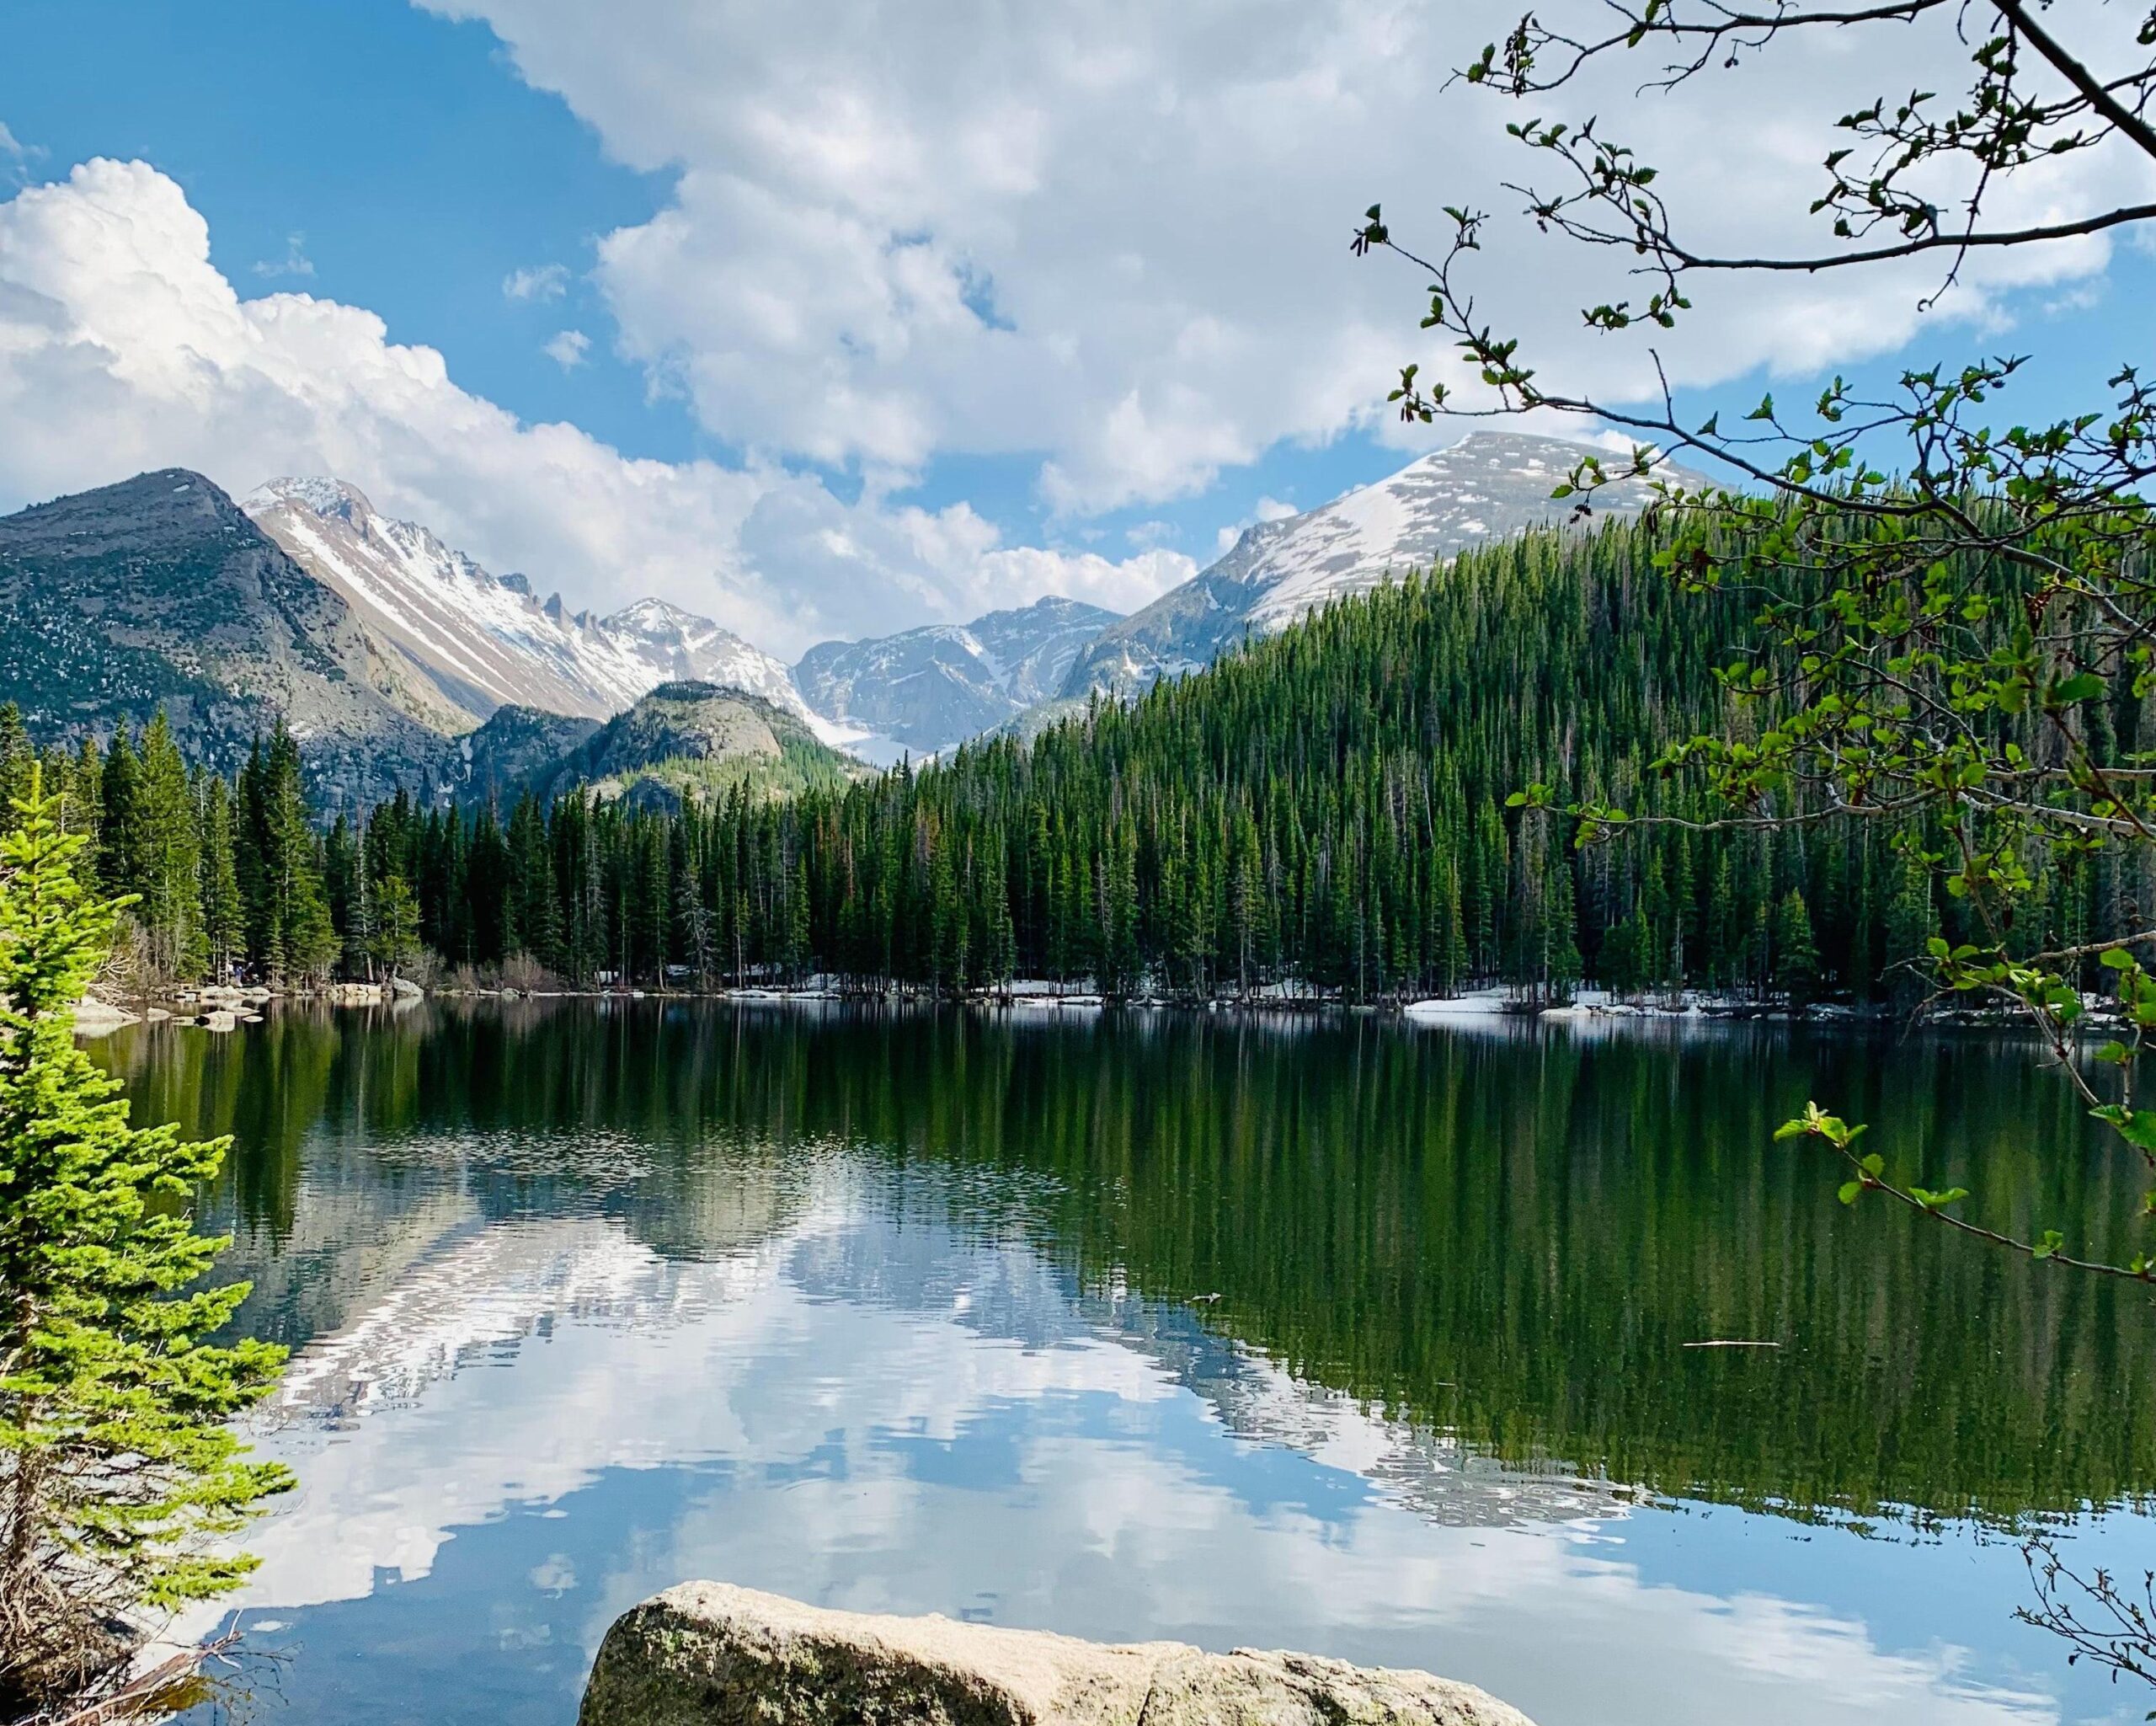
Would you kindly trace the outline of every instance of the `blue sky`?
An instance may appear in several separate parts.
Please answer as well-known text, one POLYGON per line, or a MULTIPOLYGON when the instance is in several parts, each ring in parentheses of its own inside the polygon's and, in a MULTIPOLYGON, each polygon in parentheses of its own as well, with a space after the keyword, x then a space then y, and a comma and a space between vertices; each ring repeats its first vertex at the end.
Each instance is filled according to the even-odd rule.
MULTIPOLYGON (((595 603, 657 589, 793 652, 819 634, 867 633, 1065 590, 1127 607, 1211 558, 1224 532, 1283 505, 1309 508, 1412 458, 1380 408, 1390 368, 1416 354, 1418 280, 1402 265, 1348 259, 1348 222, 1370 196, 1416 222, 1454 187, 1509 167, 1481 136, 1502 118, 1433 97, 1454 45, 1409 9, 1335 0, 1238 29, 1236 8, 1196 5, 1171 25, 1100 0, 1061 39, 1005 14, 914 22, 863 9, 846 33, 690 0, 630 0, 598 22, 569 0, 344 0, 337 5, 14 0, 0 74, 0 118, 20 150, 0 176, 72 192, 0 231, 0 260, 120 357, 105 370, 128 377, 206 354, 222 398, 186 381, 101 426, 56 364, 0 400, 51 436, 0 469, 0 503, 119 477, 98 462, 199 465, 235 490, 286 469, 329 465, 480 556, 595 603), (243 303, 300 294, 382 320, 254 361, 259 331, 191 331, 219 278, 243 303), (173 290, 120 335, 132 304, 88 311, 125 258, 173 290), (447 382, 416 407, 397 377, 408 346, 439 352, 447 382), (125 184, 70 180, 96 157, 145 165, 125 184), (207 226, 208 274, 185 254, 190 220, 207 226), (531 428, 581 433, 564 453, 531 428), (504 291, 525 271, 543 291, 504 291)), ((1852 289, 1841 303, 1729 301, 1686 335, 1687 412, 1807 396, 1832 367, 1883 382, 1902 365, 2002 347, 2043 355, 2017 412, 2063 412, 2144 339, 2152 259, 2132 248, 1980 287, 1961 309, 1919 324, 1910 286, 1852 289)), ((1492 302, 1562 343, 1591 286, 1561 279, 1547 253, 1492 259, 1492 302)), ((1811 119, 1849 92, 1806 85, 1801 66, 1787 82, 1726 99, 1811 119)), ((1703 220, 1743 227, 1711 173, 1701 181, 1703 220)), ((1708 101, 1687 121, 1710 132, 1731 116, 1708 101)))
POLYGON ((246 294, 296 288, 371 308, 387 320, 392 339, 440 347, 463 384, 530 419, 569 417, 627 450, 675 460, 709 446, 678 398, 650 400, 637 371, 603 360, 567 373, 540 352, 552 333, 599 315, 583 292, 563 302, 518 305, 500 286, 513 271, 552 259, 587 267, 593 236, 656 213, 670 176, 637 173, 605 158, 597 136, 557 99, 520 82, 484 26, 435 19, 396 0, 293 6, 286 0, 223 0, 207 7, 15 0, 8 19, 11 52, 0 65, 0 115, 19 141, 40 152, 28 169, 40 178, 94 156, 143 158, 175 179, 209 222, 214 263, 246 294), (256 266, 284 259, 296 233, 312 275, 259 274, 256 266))
MULTIPOLYGON (((559 98, 523 83, 490 29, 419 12, 403 0, 343 0, 334 7, 235 0, 195 9, 153 0, 84 6, 79 0, 21 0, 8 31, 22 51, 0 67, 0 119, 37 154, 26 170, 40 177, 94 156, 141 158, 173 176, 210 222, 213 261, 245 293, 301 290, 371 308, 387 321, 392 339, 440 348, 460 383, 531 419, 568 419, 628 453, 675 461, 702 453, 738 461, 740 446, 701 428, 679 393, 652 390, 642 369, 614 357, 604 339, 608 315, 581 275, 598 234, 648 219, 664 206, 675 174, 625 167, 559 98), (563 300, 516 303, 501 291, 513 272, 566 263, 571 283, 563 300), (543 343, 565 327, 595 332, 588 363, 567 371, 544 354, 543 343), (290 256, 295 235, 311 274, 270 270, 290 256)), ((1183 548, 1205 555, 1221 522, 1246 519, 1263 497, 1310 506, 1398 468, 1405 455, 1355 433, 1321 443, 1286 446, 1228 475, 1204 497, 1112 512, 1078 530, 1081 538, 1166 518, 1183 548)), ((912 494, 935 505, 964 498, 1010 530, 1034 532, 1049 511, 1033 489, 1034 458, 958 456, 938 461, 912 494)), ((850 491, 858 477, 835 468, 831 483, 850 491)))

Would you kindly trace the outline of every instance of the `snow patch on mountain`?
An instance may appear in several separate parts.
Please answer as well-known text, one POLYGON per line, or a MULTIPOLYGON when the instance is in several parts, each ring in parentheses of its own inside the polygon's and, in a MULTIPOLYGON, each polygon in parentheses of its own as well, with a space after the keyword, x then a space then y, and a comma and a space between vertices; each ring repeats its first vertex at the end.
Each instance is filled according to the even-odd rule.
POLYGON ((597 623, 595 628, 614 646, 654 674, 638 695, 663 682, 696 681, 738 688, 763 697, 803 719, 822 741, 840 748, 865 734, 819 713, 803 697, 784 663, 716 623, 658 599, 644 599, 597 623))
POLYGON ((793 682, 812 706, 913 753, 933 752, 996 727, 1058 689, 1082 649, 1117 618, 1117 613, 1053 595, 1024 607, 989 613, 966 624, 932 624, 892 636, 851 643, 830 641, 811 649, 792 670, 793 682))
MULTIPOLYGON (((1206 665, 1248 637, 1283 629, 1320 607, 1448 562, 1462 549, 1568 519, 1572 507, 1550 493, 1593 447, 1521 433, 1477 430, 1449 448, 1425 456, 1390 476, 1306 513, 1262 523, 1246 531, 1225 556, 1187 583, 1102 633, 1075 663, 1060 691, 1065 698, 1081 698, 1097 689, 1133 695, 1156 681, 1206 665)), ((1647 482, 1625 479, 1604 489, 1595 500, 1597 516, 1635 512, 1653 497, 1647 482)))
POLYGON ((719 625, 655 598, 641 601, 608 617, 568 612, 557 595, 541 601, 521 574, 495 575, 420 525, 383 516, 356 488, 332 478, 275 479, 243 500, 243 509, 302 567, 339 592, 354 608, 387 665, 385 681, 415 715, 446 731, 469 730, 504 705, 604 721, 665 681, 696 681, 739 687, 795 713, 825 742, 844 748, 859 732, 814 712, 793 684, 787 665, 719 625))

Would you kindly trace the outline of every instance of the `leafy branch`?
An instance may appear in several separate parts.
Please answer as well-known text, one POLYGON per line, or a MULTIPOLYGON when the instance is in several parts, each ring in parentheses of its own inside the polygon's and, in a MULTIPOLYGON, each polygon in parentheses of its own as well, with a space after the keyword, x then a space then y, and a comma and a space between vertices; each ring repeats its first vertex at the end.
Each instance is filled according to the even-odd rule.
MULTIPOLYGON (((1693 784, 1727 811, 1720 819, 1561 798, 1546 784, 1518 793, 1513 806, 1565 811, 1583 846, 1655 824, 1774 831, 1828 823, 1879 823, 1952 908, 1957 938, 1931 943, 1935 1000, 1972 996, 2009 1003, 2026 1016, 2095 1118, 2156 1173, 2156 1112, 2136 1107, 2132 1083, 2156 991, 2134 951, 2156 936, 2155 906, 2124 890, 2107 901, 2097 939, 2055 927, 2040 884, 2049 875, 2103 868, 2156 894, 2156 393, 2132 363, 2115 369, 2104 403, 2041 424, 1997 426, 1998 403, 2030 363, 2020 355, 1903 371, 1892 389, 1866 393, 1837 377, 1801 408, 1765 396, 1733 426, 1680 419, 1658 352, 1648 347, 1659 398, 1642 405, 1612 402, 1547 379, 1527 342, 1479 308, 1474 281, 1494 218, 1457 205, 1434 251, 1402 243, 1373 204, 1352 235, 1356 254, 1393 254, 1426 275, 1424 329, 1451 340, 1452 376, 1405 366, 1389 399, 1405 421, 1553 414, 1631 433, 1629 455, 1584 454, 1551 494, 1583 521, 1612 486, 1646 487, 1665 531, 1657 571, 1679 593, 1742 595, 1753 605, 1751 638, 1712 673, 1736 724, 1677 740, 1651 766, 1652 780, 1693 784), (2082 1058, 2089 986, 2113 979, 2127 1035, 2082 1058)), ((1687 238, 1656 168, 1598 122, 1536 115, 1507 126, 1541 177, 1512 186, 1534 232, 1581 250, 1626 257, 1630 288, 1580 311, 1584 328, 1604 338, 1657 337, 1689 315, 1695 277, 1860 270, 1933 252, 1950 259, 1938 296, 1974 250, 2018 248, 2148 223, 2156 203, 2126 198, 2034 226, 1990 215, 2014 177, 2067 157, 2098 154, 2143 180, 2156 163, 2156 10, 2121 49, 2116 28, 2094 49, 2068 42, 2041 0, 1903 0, 1873 7, 1735 6, 1716 0, 1611 0, 1606 32, 1572 35, 1529 13, 1457 74, 1457 82, 1541 106, 1602 61, 1642 53, 1653 62, 1639 90, 1665 98, 1805 34, 1953 27, 1967 62, 1960 90, 1882 95, 1832 119, 1822 188, 1806 214, 1826 225, 1825 243, 1775 254, 1729 256, 1687 238)), ((2114 1266, 2069 1255, 2052 1232, 2024 1241, 1975 1226, 1951 1210, 1961 1198, 1889 1180, 1882 1160, 1851 1151, 1856 1132, 1815 1107, 1785 1136, 1826 1138, 1853 1167, 1846 1199, 1872 1190, 2028 1257, 2149 1280, 2149 1254, 2114 1266)))

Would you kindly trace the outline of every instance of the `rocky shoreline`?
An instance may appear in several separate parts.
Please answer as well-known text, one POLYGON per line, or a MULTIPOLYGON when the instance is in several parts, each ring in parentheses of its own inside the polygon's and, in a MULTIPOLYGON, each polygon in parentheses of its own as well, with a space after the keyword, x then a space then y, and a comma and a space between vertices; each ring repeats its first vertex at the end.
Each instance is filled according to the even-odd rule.
MULTIPOLYGON (((1083 988, 1020 983, 1007 990, 975 991, 953 1000, 901 987, 859 988, 816 980, 798 988, 757 985, 702 988, 614 986, 586 989, 451 985, 424 988, 402 978, 383 984, 335 982, 300 991, 207 986, 169 991, 138 1002, 87 996, 76 1013, 77 1034, 94 1037, 141 1023, 175 1023, 224 1033, 259 1020, 273 1002, 370 1008, 424 998, 450 1001, 718 1001, 750 1004, 952 1005, 1047 1013, 1098 1012, 1111 1006, 1125 1010, 1197 1013, 1383 1015, 1434 1025, 1588 1022, 1598 1024, 1757 1023, 1852 1028, 2026 1029, 2026 1016, 2009 1005, 1935 1003, 1916 1018, 1884 1006, 1822 1002, 1796 1007, 1785 1002, 1693 991, 1669 997, 1617 997, 1591 988, 1557 1001, 1534 1002, 1501 987, 1471 990, 1452 997, 1361 1004, 1284 988, 1209 999, 1142 995, 1113 1002, 1083 988)), ((2124 1023, 2115 998, 2086 995, 2082 1031, 2110 1034, 2124 1023)))
POLYGON ((136 1023, 184 1023, 215 1032, 231 1032, 243 1023, 259 1023, 270 1003, 288 998, 337 1006, 372 1006, 390 1003, 397 996, 389 986, 334 983, 298 995, 288 996, 263 986, 201 986, 164 992, 126 1004, 93 991, 77 1005, 74 1026, 78 1035, 99 1037, 136 1023))

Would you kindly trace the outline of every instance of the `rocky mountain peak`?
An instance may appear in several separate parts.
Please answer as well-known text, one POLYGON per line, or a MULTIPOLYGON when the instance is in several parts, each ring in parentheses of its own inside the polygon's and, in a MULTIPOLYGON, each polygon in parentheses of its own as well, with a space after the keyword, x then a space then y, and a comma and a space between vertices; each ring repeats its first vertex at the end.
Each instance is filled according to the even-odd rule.
POLYGON ((29 538, 48 542, 54 555, 93 557, 147 535, 157 542, 171 537, 194 537, 206 532, 252 532, 246 519, 227 494, 205 476, 185 468, 169 468, 141 473, 115 484, 35 505, 5 519, 19 543, 29 538))
MULTIPOLYGON (((1470 546, 1507 539, 1534 527, 1568 523, 1574 506, 1550 495, 1577 463, 1598 447, 1535 434, 1478 429, 1453 445, 1417 458, 1392 474, 1305 513, 1246 528, 1225 555, 1193 580, 1100 635, 1073 664, 1061 690, 1065 699, 1081 699, 1097 689, 1135 694, 1157 680, 1198 668, 1251 634, 1273 633, 1341 598, 1448 561, 1470 546)), ((1643 508, 1653 496, 1648 483, 1631 479, 1611 485, 1595 500, 1597 515, 1625 514, 1643 508)))
POLYGON ((606 623, 619 629, 654 633, 686 633, 707 631, 718 627, 708 620, 699 617, 663 599, 649 597, 638 601, 604 619, 606 623))
POLYGON ((361 491, 347 483, 328 476, 281 477, 259 485, 242 500, 239 506, 253 516, 279 507, 303 509, 318 516, 359 525, 376 516, 373 505, 361 491))

